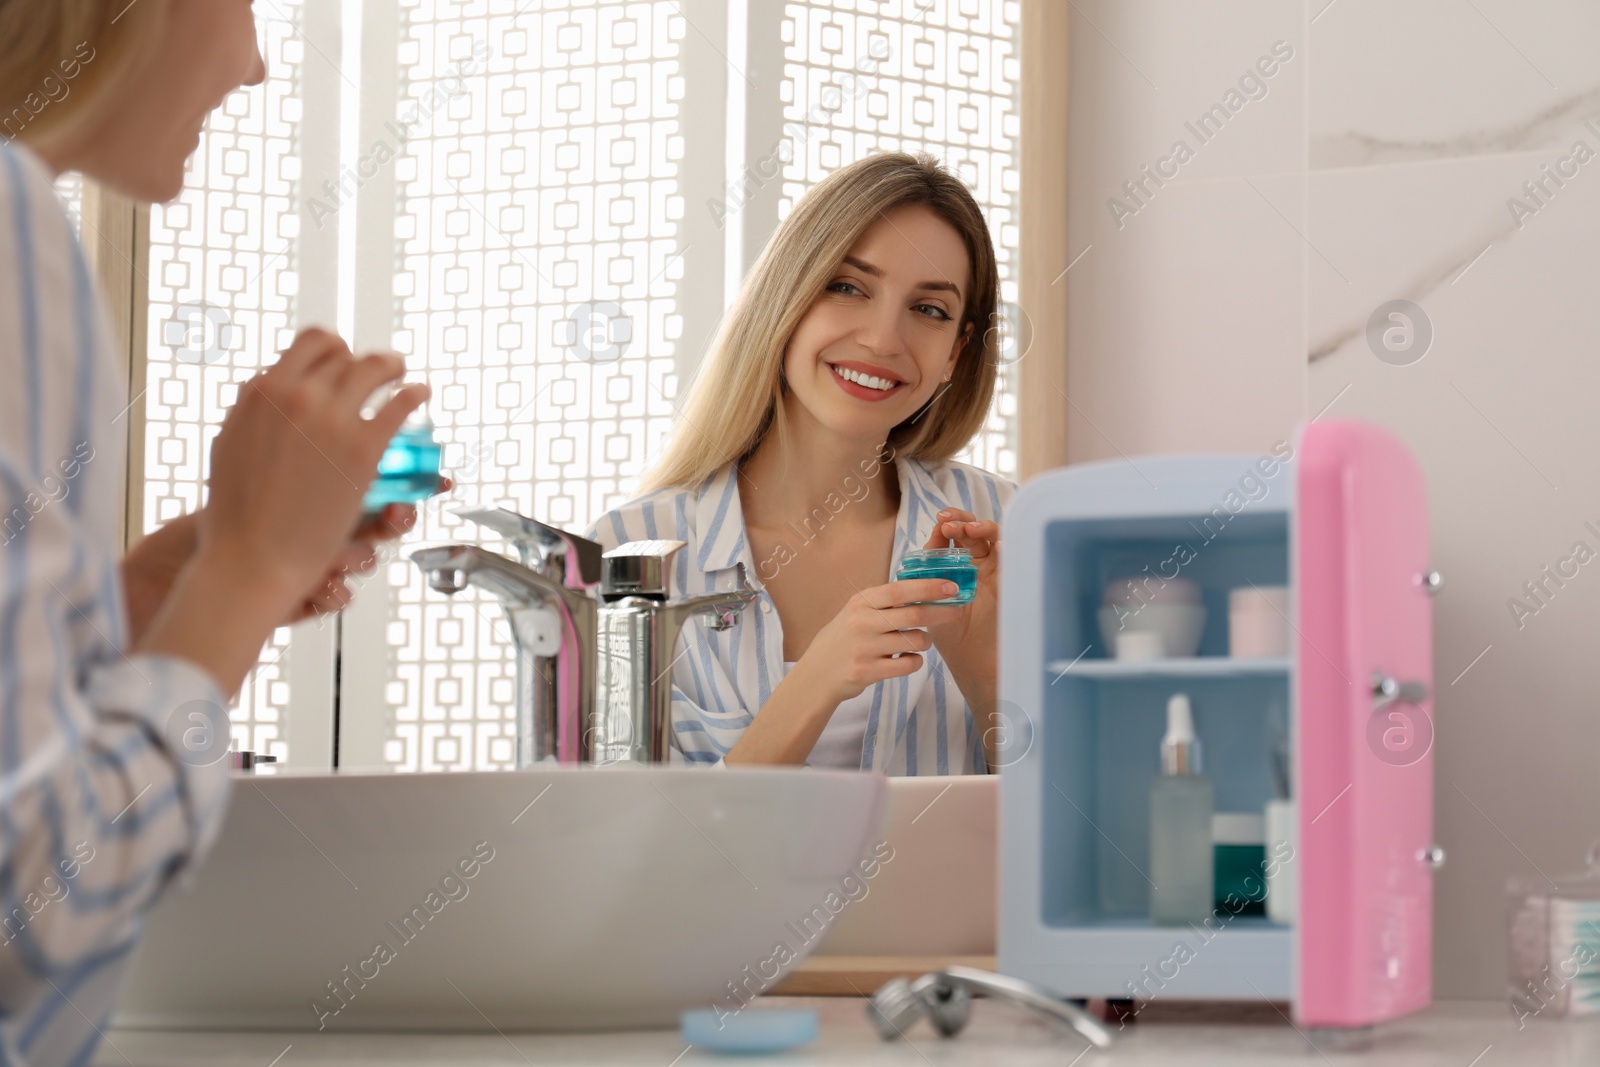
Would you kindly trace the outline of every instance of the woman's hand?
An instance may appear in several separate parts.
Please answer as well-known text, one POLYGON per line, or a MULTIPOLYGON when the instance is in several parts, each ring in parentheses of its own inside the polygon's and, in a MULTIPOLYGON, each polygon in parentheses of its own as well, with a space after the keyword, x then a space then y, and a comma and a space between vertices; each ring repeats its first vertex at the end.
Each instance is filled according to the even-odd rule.
MULTIPOLYGON (((366 576, 375 569, 387 544, 401 537, 415 526, 418 513, 414 506, 390 503, 380 512, 362 517, 359 525, 317 585, 307 591, 305 597, 283 624, 289 625, 319 616, 337 613, 349 605, 355 592, 349 585, 350 576, 366 576)), ((445 478, 443 491, 448 491, 452 484, 445 478)))
POLYGON ((943 579, 916 579, 898 581, 860 591, 816 635, 793 671, 807 676, 809 686, 837 704, 860 694, 868 687, 884 679, 911 675, 923 665, 923 654, 934 643, 926 629, 953 619, 959 608, 912 603, 940 599, 954 595, 958 587, 943 579))
POLYGON ((226 693, 236 692, 274 628, 303 609, 309 591, 321 585, 356 529, 361 505, 382 453, 407 416, 429 397, 426 385, 402 386, 369 420, 360 413, 371 394, 404 374, 401 357, 387 354, 355 358, 341 339, 320 329, 303 332, 274 366, 244 384, 211 449, 210 496, 196 520, 195 547, 138 646, 141 651, 180 656, 208 671, 226 693))
POLYGON ((933 643, 924 628, 954 614, 958 609, 947 606, 915 605, 911 602, 946 598, 957 592, 955 584, 942 579, 919 579, 893 582, 859 591, 817 635, 724 759, 727 764, 803 764, 839 704, 882 680, 912 674, 923 665, 923 654, 933 643))
POLYGON ((999 713, 997 675, 998 671, 999 525, 995 521, 979 520, 970 512, 959 509, 946 509, 937 516, 939 523, 925 548, 947 547, 950 538, 971 552, 978 572, 978 583, 973 602, 959 608, 949 620, 930 625, 930 634, 971 711, 990 769, 997 767, 998 746, 1006 731, 1004 717, 999 713))
POLYGON ((959 509, 946 509, 938 513, 939 523, 924 548, 944 548, 953 537, 957 546, 970 551, 978 573, 977 589, 972 603, 959 607, 946 621, 930 625, 930 634, 943 659, 955 669, 959 666, 985 672, 992 676, 997 667, 997 627, 998 619, 1000 526, 995 521, 979 520, 971 512, 959 509))
POLYGON ((376 473, 378 460, 406 417, 426 400, 429 390, 423 385, 404 386, 369 420, 361 416, 362 406, 376 389, 400 378, 405 370, 402 358, 388 353, 355 358, 339 336, 315 329, 303 332, 276 364, 244 385, 212 448, 211 494, 199 522, 199 553, 215 552, 232 563, 250 565, 280 597, 285 617, 323 577, 357 526, 361 502, 376 473))

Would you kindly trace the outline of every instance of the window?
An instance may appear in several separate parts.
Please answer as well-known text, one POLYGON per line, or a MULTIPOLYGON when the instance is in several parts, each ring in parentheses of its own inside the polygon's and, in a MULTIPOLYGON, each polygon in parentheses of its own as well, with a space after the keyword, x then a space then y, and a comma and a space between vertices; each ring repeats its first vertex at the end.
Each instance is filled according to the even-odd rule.
POLYGON ((67 209, 69 217, 75 226, 81 231, 81 218, 83 203, 83 190, 81 177, 75 173, 68 173, 60 177, 56 182, 56 189, 67 209))
MULTIPOLYGON (((1018 160, 1016 149, 1019 3, 1000 0, 914 0, 868 5, 849 0, 816 0, 787 4, 780 38, 785 42, 784 120, 792 157, 783 172, 782 218, 805 190, 838 167, 876 150, 929 151, 967 184, 983 209, 996 247, 1003 299, 1014 310, 1016 299, 1018 160)), ((1004 372, 988 424, 962 459, 1015 480, 1017 474, 1014 422, 1017 408, 1014 376, 1004 372)))
MULTIPOLYGON (((208 126, 185 196, 152 214, 141 512, 146 529, 199 504, 209 442, 236 388, 307 322, 338 323, 364 348, 394 347, 435 387, 430 413, 460 488, 451 503, 500 504, 577 531, 627 496, 675 416, 676 399, 721 313, 728 288, 799 194, 833 168, 876 148, 927 150, 973 186, 998 244, 1005 298, 1015 300, 1017 0, 820 0, 778 3, 749 0, 264 0, 257 4, 270 81, 234 95, 208 126)), ((232 717, 237 744, 302 765, 327 765, 335 705, 339 764, 419 771, 510 767, 514 754, 510 637, 495 602, 470 591, 449 599, 428 591, 401 549, 366 585, 343 620, 279 631, 232 717)), ((1015 476, 1015 384, 1007 380, 971 461, 1015 476)), ((498 541, 442 507, 428 507, 413 539, 498 541)))
MULTIPOLYGON (((299 120, 304 104, 300 74, 304 49, 301 0, 267 0, 257 5, 263 54, 272 77, 263 85, 236 92, 209 120, 180 199, 150 212, 149 305, 143 397, 143 484, 130 494, 134 526, 148 531, 199 506, 208 469, 209 446, 240 383, 253 376, 291 341, 299 320, 300 249, 297 208, 302 160, 299 120)), ((284 719, 300 707, 329 703, 329 691, 291 692, 292 648, 310 643, 313 633, 297 641, 286 627, 277 631, 231 713, 234 746, 294 761, 299 749, 286 731, 284 719)))

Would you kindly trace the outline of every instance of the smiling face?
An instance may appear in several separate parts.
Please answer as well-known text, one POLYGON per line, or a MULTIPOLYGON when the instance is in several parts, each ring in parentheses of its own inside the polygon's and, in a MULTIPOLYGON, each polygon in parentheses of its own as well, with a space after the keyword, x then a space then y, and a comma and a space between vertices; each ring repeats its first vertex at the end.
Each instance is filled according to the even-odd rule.
POLYGON ((842 436, 873 446, 884 441, 891 429, 910 418, 942 389, 972 328, 962 322, 970 286, 971 263, 960 232, 930 208, 913 203, 886 213, 864 231, 791 335, 784 357, 788 416, 812 421, 842 436))
MULTIPOLYGON (((119 83, 97 102, 97 119, 60 150, 50 153, 56 166, 79 170, 139 202, 165 202, 181 193, 186 162, 196 149, 205 120, 236 87, 262 83, 266 69, 258 47, 252 0, 171 0, 161 36, 119 83)), ((138 7, 130 7, 129 19, 139 15, 138 7)))

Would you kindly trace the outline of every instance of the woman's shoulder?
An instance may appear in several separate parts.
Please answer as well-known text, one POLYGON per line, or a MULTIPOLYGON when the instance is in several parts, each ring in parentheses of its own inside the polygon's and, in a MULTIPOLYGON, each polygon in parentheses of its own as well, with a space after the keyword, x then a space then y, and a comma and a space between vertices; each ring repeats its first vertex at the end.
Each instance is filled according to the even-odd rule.
POLYGON ((0 303, 14 312, 0 320, 0 336, 11 336, 32 324, 38 325, 45 313, 39 301, 70 293, 74 301, 93 300, 86 264, 70 219, 47 166, 32 152, 14 142, 0 142, 0 303))
POLYGON ((1007 478, 975 465, 955 460, 945 460, 934 463, 914 459, 905 461, 914 465, 937 488, 940 496, 950 504, 961 507, 983 518, 1000 518, 1017 489, 1016 484, 1007 478))
POLYGON ((695 504, 698 494, 695 489, 683 487, 666 487, 641 494, 609 509, 592 524, 585 536, 609 549, 632 540, 664 538, 687 540, 686 532, 693 529, 695 504))
POLYGON ((15 142, 0 140, 0 231, 9 234, 11 241, 16 241, 18 227, 28 226, 30 240, 60 241, 70 237, 70 225, 49 170, 37 156, 15 142), (40 220, 48 220, 48 232, 38 233, 40 220))

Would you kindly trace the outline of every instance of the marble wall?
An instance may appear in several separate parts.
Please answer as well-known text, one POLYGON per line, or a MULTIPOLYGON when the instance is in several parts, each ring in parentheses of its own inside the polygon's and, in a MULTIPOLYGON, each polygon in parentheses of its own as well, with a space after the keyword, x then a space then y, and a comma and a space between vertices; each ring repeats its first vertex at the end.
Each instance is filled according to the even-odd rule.
POLYGON ((1436 987, 1440 997, 1500 996, 1505 970, 1503 883, 1509 874, 1578 870, 1600 827, 1600 655, 1600 534, 1599 441, 1600 207, 1600 6, 1585 0, 1404 0, 1209 0, 1074 0, 1070 110, 1069 269, 1059 281, 1069 311, 1069 445, 1074 461, 1178 450, 1264 451, 1312 416, 1365 418, 1390 426, 1417 453, 1429 477, 1436 564, 1446 578, 1436 608, 1437 836, 1450 857, 1437 882, 1436 987), (1366 336, 1372 312, 1391 299, 1414 302, 1433 339, 1421 353, 1421 328, 1381 360, 1366 336), (1578 541, 1598 556, 1581 562, 1578 541))

